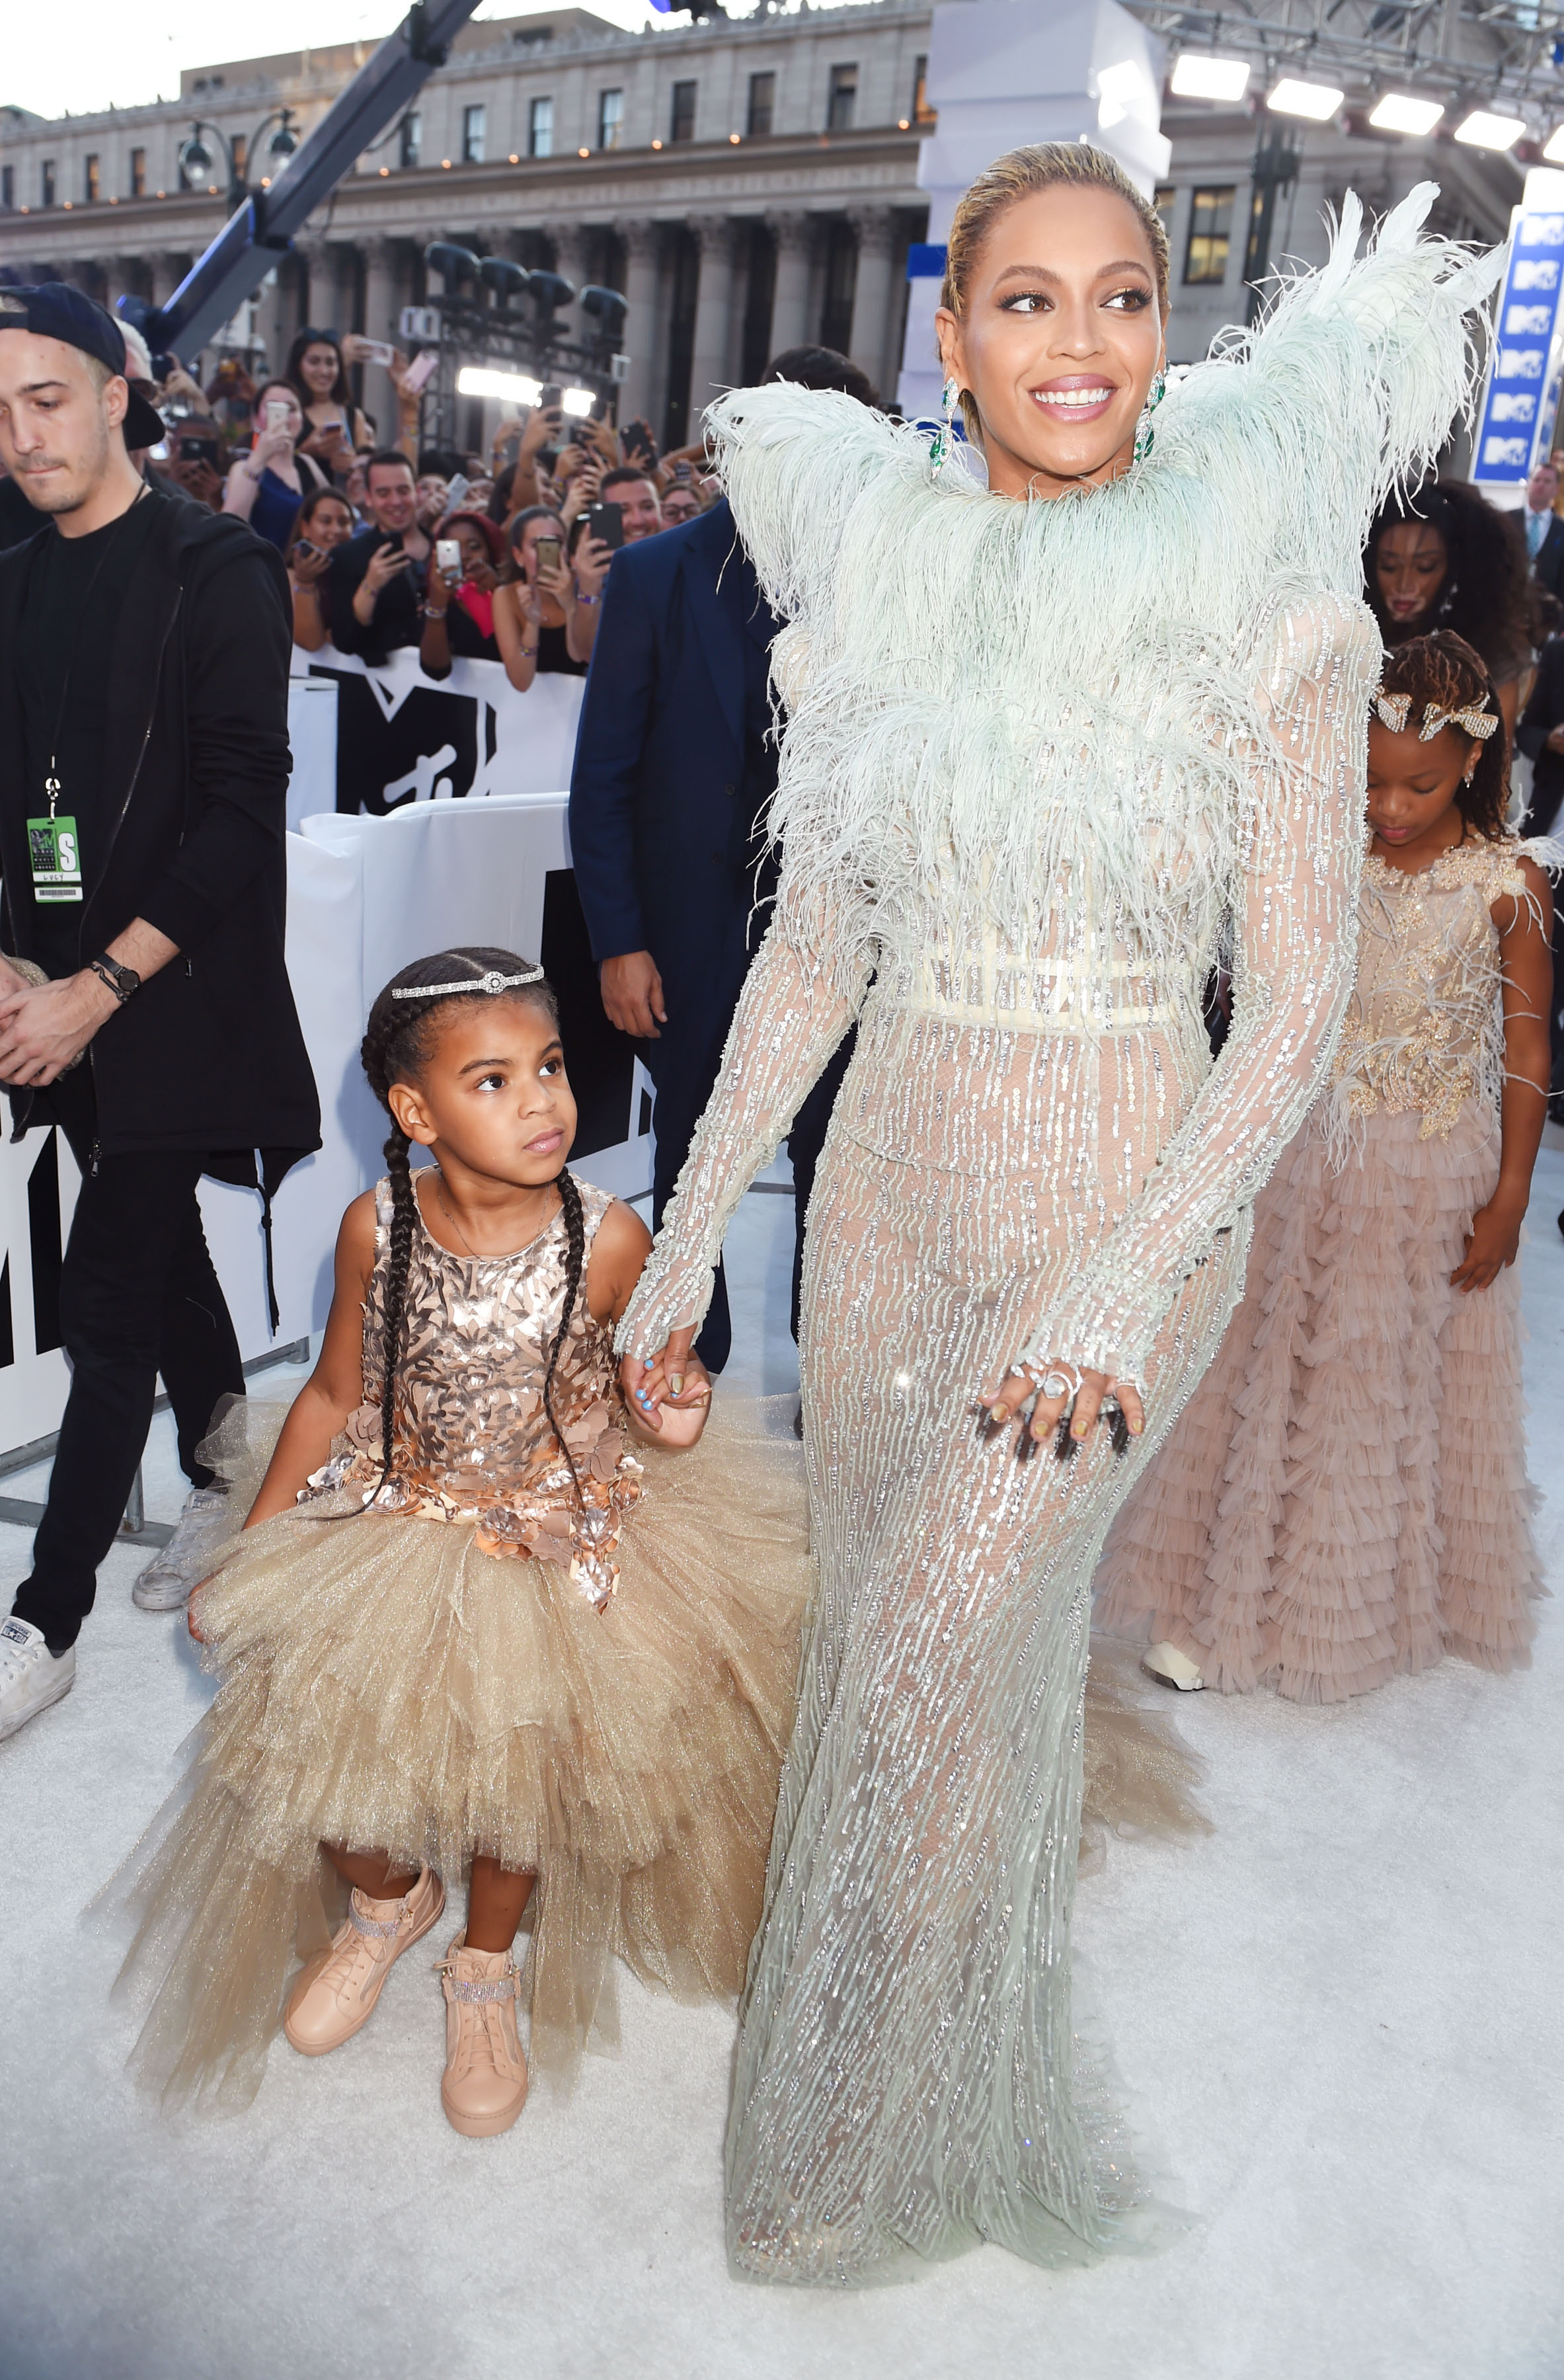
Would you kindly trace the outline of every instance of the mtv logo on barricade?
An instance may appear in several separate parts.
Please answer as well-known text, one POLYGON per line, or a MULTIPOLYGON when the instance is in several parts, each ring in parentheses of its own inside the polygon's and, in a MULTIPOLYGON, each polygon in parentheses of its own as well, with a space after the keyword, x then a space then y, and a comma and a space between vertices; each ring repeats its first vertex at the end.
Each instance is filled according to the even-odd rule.
POLYGON ((1538 213, 1522 216, 1520 225, 1520 244, 1524 247, 1564 248, 1564 213, 1538 213))
POLYGON ((1516 292, 1550 291, 1558 288, 1561 263, 1558 259, 1516 259, 1512 271, 1511 285, 1516 292))
POLYGON ((1552 328, 1553 308, 1546 304, 1511 305, 1506 310, 1503 326, 1505 333, 1511 336, 1546 336, 1552 328))
POLYGON ((1529 455, 1530 441, 1522 437, 1507 438, 1490 436, 1485 440, 1483 447, 1483 464, 1487 468, 1512 468, 1524 471, 1529 455))
POLYGON ((1514 348, 1502 346, 1498 349, 1494 376, 1496 381, 1511 380, 1541 380, 1545 369, 1546 350, 1542 348, 1514 348))
POLYGON ((1505 392, 1495 390, 1491 400, 1490 418, 1494 423, 1516 423, 1532 424, 1535 417, 1537 400, 1533 395, 1520 392, 1505 392))

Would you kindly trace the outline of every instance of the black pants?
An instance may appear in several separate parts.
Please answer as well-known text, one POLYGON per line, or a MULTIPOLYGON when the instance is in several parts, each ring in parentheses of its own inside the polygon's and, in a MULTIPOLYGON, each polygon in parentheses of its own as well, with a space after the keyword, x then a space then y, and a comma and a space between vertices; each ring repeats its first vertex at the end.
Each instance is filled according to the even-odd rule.
POLYGON ((210 1484, 195 1455, 220 1399, 245 1388, 236 1337, 205 1242, 197 1196, 203 1160, 199 1152, 141 1153, 91 1158, 94 1113, 90 1069, 85 1065, 50 1088, 34 1112, 42 1122, 44 1100, 67 1138, 83 1174, 64 1261, 60 1295, 61 1340, 72 1365, 71 1387, 58 1439, 44 1518, 35 1538, 32 1572, 17 1592, 13 1611, 42 1629, 53 1652, 72 1645, 94 1602, 97 1569, 114 1541, 146 1443, 160 1370, 175 1413, 181 1466, 195 1486, 210 1484))

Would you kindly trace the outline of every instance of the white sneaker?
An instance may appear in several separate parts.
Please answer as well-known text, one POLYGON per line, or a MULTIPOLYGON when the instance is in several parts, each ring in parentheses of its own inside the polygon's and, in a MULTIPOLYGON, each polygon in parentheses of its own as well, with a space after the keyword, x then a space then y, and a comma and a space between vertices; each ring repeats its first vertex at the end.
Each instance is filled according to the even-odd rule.
POLYGON ((168 1545, 157 1551, 132 1585, 132 1599, 139 1608, 152 1612, 184 1609, 194 1587, 208 1574, 212 1554, 227 1532, 227 1495, 223 1488, 191 1489, 168 1545))
POLYGON ((13 1615, 0 1622, 0 1741, 15 1733, 32 1718, 68 1693, 75 1682, 75 1646, 57 1658, 51 1655, 41 1629, 13 1615))

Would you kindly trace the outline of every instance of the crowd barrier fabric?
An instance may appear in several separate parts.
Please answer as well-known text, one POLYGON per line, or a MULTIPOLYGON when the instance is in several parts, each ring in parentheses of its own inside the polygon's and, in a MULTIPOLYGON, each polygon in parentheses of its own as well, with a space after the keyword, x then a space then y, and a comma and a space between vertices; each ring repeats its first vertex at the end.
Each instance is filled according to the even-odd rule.
MULTIPOLYGON (((500 663, 455 659, 448 677, 435 682, 424 674, 413 648, 397 650, 381 665, 341 654, 328 644, 314 655, 294 649, 294 680, 335 686, 336 693, 334 796, 309 808, 379 814, 411 801, 491 797, 496 795, 550 792, 569 784, 584 678, 540 674, 524 694, 512 687, 500 663)), ((289 725, 304 706, 296 693, 289 725)))

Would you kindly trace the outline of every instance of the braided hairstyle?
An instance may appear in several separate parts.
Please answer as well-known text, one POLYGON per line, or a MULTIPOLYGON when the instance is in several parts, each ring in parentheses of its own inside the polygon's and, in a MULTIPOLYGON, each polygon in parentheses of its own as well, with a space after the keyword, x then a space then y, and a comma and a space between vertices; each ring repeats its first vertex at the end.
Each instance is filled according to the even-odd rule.
MULTIPOLYGON (((361 1060, 370 1086, 390 1114, 389 1089, 398 1082, 415 1081, 433 1051, 440 1019, 459 1004, 503 998, 533 1002, 558 1024, 557 998, 546 978, 503 994, 484 992, 396 1000, 394 993, 472 978, 476 986, 490 972, 511 976, 531 972, 531 962, 503 949, 475 946, 449 949, 409 964, 381 990, 371 1008, 361 1047, 361 1060)), ((383 1146, 391 1186, 393 1206, 384 1311, 382 1469, 376 1498, 393 1474, 394 1390, 406 1323, 406 1294, 417 1212, 410 1162, 411 1143, 392 1112, 390 1132, 383 1146)), ((542 1391, 543 1406, 581 1500, 580 1477, 552 1405, 552 1384, 577 1299, 585 1261, 585 1219, 579 1189, 566 1169, 556 1177, 568 1239, 564 1299, 560 1324, 550 1351, 542 1391)))
POLYGON ((1387 656, 1380 690, 1388 694, 1404 693, 1410 697, 1409 725, 1419 724, 1429 703, 1445 711, 1485 704, 1499 723, 1494 734, 1480 744, 1471 783, 1458 784, 1455 799, 1468 831, 1490 842, 1504 838, 1509 798, 1508 735, 1490 674, 1477 651, 1453 631, 1441 630, 1400 644, 1387 656))

